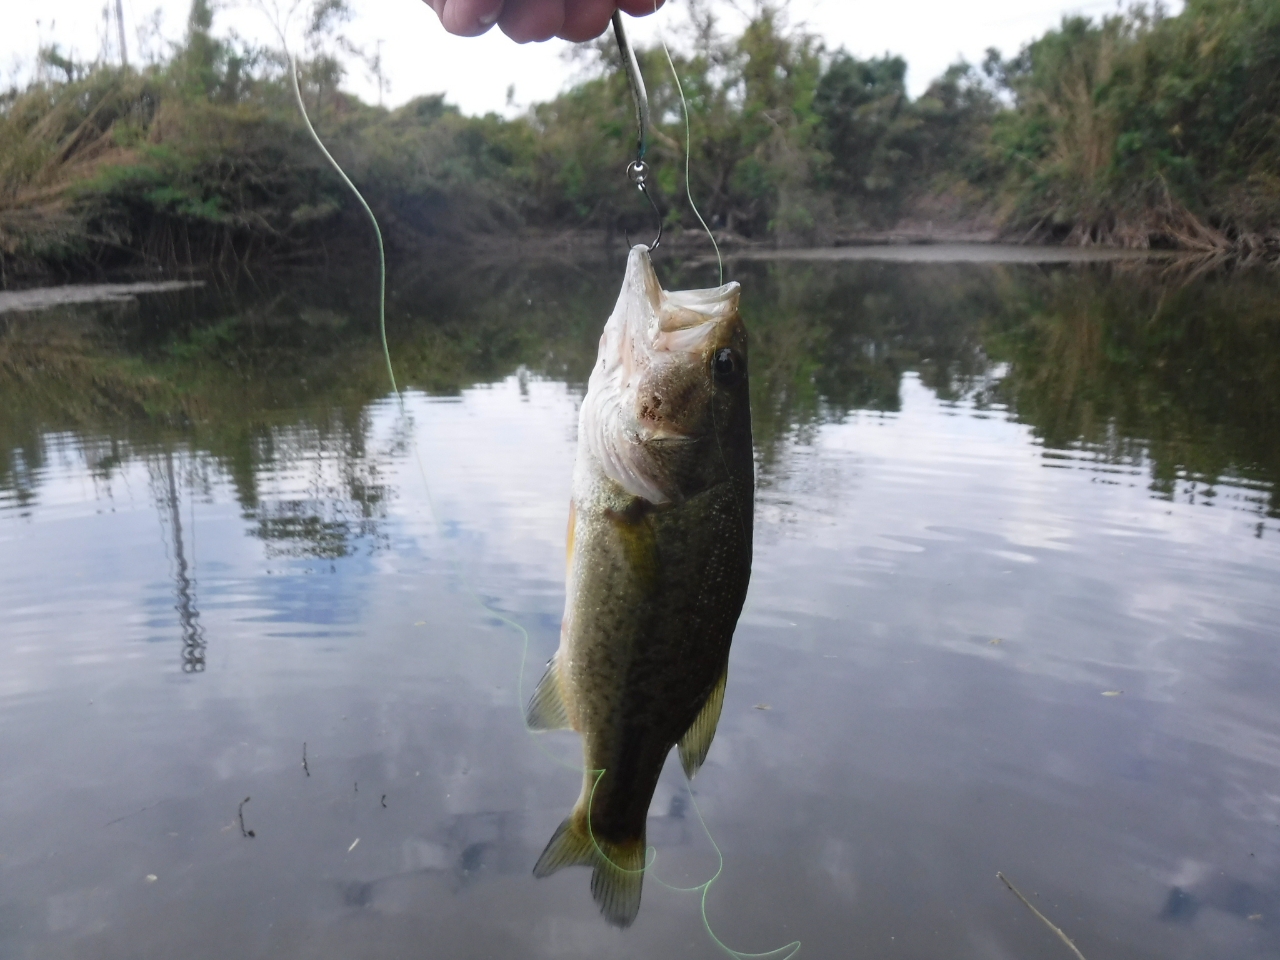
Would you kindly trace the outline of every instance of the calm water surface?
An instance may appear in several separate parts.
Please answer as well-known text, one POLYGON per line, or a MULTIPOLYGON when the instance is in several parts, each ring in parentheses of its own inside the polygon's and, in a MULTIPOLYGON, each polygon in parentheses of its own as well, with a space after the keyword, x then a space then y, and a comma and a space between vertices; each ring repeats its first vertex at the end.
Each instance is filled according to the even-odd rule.
MULTIPOLYGON (((1265 274, 1179 278, 1139 264, 743 263, 759 473, 754 580, 735 640, 720 731, 691 798, 673 757, 652 804, 648 839, 657 852, 636 926, 619 932, 600 920, 581 869, 535 882, 530 868, 579 791, 577 736, 526 734, 519 708, 558 641, 576 410, 621 264, 400 273, 392 302, 392 346, 406 391, 403 410, 388 393, 362 287, 324 281, 249 293, 190 290, 0 317, 0 958, 721 957, 690 888, 714 875, 718 859, 697 811, 725 858, 705 905, 716 938, 745 953, 803 942, 802 957, 1058 959, 1070 953, 995 877, 1000 870, 1092 959, 1275 958, 1280 948, 1280 282, 1265 274)), ((665 265, 668 286, 705 285, 710 275, 665 265)))

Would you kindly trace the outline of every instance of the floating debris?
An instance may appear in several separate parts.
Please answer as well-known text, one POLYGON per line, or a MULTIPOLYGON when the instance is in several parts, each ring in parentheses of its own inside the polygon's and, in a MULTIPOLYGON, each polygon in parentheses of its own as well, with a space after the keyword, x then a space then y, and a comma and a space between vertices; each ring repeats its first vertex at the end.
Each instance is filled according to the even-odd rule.
POLYGON ((247 796, 239 805, 238 812, 238 816, 239 826, 243 837, 248 838, 252 838, 256 837, 256 832, 251 829, 246 829, 243 812, 244 807, 252 798, 247 796))

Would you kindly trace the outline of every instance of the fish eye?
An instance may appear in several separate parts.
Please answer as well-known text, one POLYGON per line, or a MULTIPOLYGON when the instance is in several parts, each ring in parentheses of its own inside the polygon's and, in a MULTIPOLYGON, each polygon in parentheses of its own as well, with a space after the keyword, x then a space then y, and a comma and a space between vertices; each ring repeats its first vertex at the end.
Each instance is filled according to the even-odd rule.
POLYGON ((717 384, 724 386, 732 386, 740 380, 743 370, 743 365, 740 355, 730 348, 722 348, 715 352, 712 362, 712 374, 717 384))

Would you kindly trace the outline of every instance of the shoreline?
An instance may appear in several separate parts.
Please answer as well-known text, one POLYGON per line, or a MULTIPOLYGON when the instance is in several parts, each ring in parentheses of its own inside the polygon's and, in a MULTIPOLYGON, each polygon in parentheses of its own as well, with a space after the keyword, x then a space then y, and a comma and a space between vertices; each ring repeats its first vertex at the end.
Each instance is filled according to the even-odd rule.
POLYGON ((139 294, 161 293, 200 287, 206 285, 204 280, 166 280, 160 281, 105 283, 101 282, 24 288, 20 290, 0 290, 0 314, 34 312, 60 306, 90 303, 123 302, 134 301, 139 294))
MULTIPOLYGON (((1227 265, 1277 264, 1275 260, 1247 256, 1242 253, 1180 249, 1145 249, 1099 245, 1033 244, 1006 241, 989 232, 937 231, 928 234, 886 233, 838 237, 832 243, 809 245, 755 240, 723 232, 715 237, 725 261, 902 262, 1044 264, 1129 261, 1193 261, 1227 265)), ((462 258, 471 263, 499 264, 516 260, 530 263, 606 261, 626 255, 627 245, 623 235, 601 230, 526 230, 505 234, 480 234, 454 240, 436 239, 388 244, 388 265, 393 271, 426 259, 447 262, 462 258)), ((206 270, 181 269, 176 276, 156 278, 154 269, 87 270, 82 280, 64 270, 28 273, 0 287, 0 313, 177 289, 217 280, 218 271, 211 264, 206 270)), ((716 261, 705 232, 681 229, 667 232, 660 249, 692 264, 716 261)), ((314 265, 294 257, 243 267, 245 275, 287 274, 325 267, 329 251, 315 257, 314 265)), ((358 239, 347 235, 344 241, 359 243, 358 239)))

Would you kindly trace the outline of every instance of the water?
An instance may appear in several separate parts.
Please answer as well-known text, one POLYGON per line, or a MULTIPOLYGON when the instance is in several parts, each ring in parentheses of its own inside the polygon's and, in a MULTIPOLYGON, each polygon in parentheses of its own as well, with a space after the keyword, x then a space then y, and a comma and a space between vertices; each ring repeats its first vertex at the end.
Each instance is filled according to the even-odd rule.
MULTIPOLYGON (((400 276, 392 301, 392 346, 407 392, 404 412, 387 394, 362 286, 318 281, 253 295, 193 290, 8 317, 0 353, 0 957, 720 957, 694 895, 664 888, 704 883, 718 862, 696 810, 725 856, 706 906, 713 933, 733 949, 759 953, 799 939, 810 958, 1066 958, 1070 951, 995 878, 1000 870, 1090 958, 1264 958, 1280 952, 1280 339, 1272 275, 1182 277, 1140 264, 738 263, 731 268, 746 288, 759 473, 755 573, 733 650, 724 715, 692 805, 676 760, 670 760, 650 811, 649 840, 658 853, 635 927, 617 932, 599 918, 580 869, 535 882, 530 868, 578 793, 574 734, 527 735, 518 709, 557 642, 576 409, 621 264, 492 266, 400 276), (528 629, 528 650, 495 611, 528 629)), ((667 271, 670 286, 708 282, 702 267, 667 271)))

